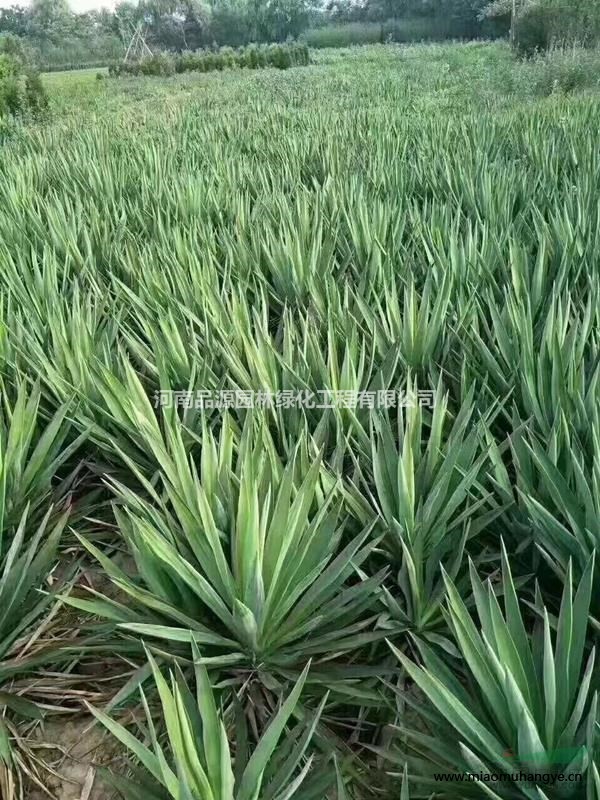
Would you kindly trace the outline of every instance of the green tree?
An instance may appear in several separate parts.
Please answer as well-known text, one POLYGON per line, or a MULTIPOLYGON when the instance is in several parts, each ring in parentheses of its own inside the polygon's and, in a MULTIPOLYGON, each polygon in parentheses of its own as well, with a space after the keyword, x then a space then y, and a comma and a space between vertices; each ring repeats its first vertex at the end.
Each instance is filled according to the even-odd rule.
POLYGON ((587 0, 494 0, 483 8, 482 15, 493 18, 511 19, 511 38, 515 47, 524 53, 547 49, 554 42, 563 43, 576 42, 591 44, 600 41, 600 3, 587 0))
POLYGON ((282 41, 291 36, 295 38, 307 27, 311 5, 307 0, 267 0, 261 11, 261 38, 273 41, 282 41))
POLYGON ((0 32, 10 34, 21 37, 25 36, 27 32, 27 28, 30 16, 30 11, 24 7, 15 5, 8 8, 0 8, 0 32))
POLYGON ((34 0, 31 9, 28 28, 28 34, 39 41, 43 45, 47 43, 57 44, 71 32, 73 15, 66 0, 34 0))

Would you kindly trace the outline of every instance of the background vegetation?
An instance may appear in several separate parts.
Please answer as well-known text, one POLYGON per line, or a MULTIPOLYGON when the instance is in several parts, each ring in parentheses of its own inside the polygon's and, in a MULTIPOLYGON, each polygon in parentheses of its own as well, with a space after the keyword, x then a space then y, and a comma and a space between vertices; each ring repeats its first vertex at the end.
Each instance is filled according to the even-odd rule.
POLYGON ((46 94, 38 73, 30 63, 21 42, 17 37, 7 36, 0 39, 0 119, 10 116, 14 117, 33 116, 38 115, 46 108, 47 100, 46 94))
POLYGON ((237 67, 252 69, 262 68, 271 66, 280 69, 287 69, 293 66, 306 66, 309 62, 309 51, 307 45, 296 43, 289 44, 253 45, 236 49, 229 47, 183 53, 174 57, 169 54, 163 53, 128 63, 116 62, 109 67, 110 76, 141 75, 168 76, 176 73, 193 72, 207 72, 237 67))
MULTIPOLYGON (((16 35, 33 60, 44 69, 102 66, 121 59, 137 26, 141 24, 152 51, 182 52, 217 46, 241 47, 251 43, 281 42, 300 37, 311 47, 333 47, 391 41, 405 42, 430 40, 488 38, 508 36, 511 26, 512 0, 336 0, 317 2, 311 0, 147 0, 118 3, 114 12, 105 10, 79 14, 70 11, 67 0, 33 0, 31 5, 0 9, 0 34, 16 35)), ((600 8, 596 0, 516 0, 515 41, 524 55, 554 45, 577 44, 594 45, 600 34, 600 8)))

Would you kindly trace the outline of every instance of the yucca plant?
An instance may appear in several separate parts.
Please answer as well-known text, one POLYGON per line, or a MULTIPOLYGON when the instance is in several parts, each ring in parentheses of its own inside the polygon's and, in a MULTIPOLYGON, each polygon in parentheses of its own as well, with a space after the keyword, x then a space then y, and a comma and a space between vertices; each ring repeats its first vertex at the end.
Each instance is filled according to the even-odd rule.
POLYGON ((10 800, 22 789, 22 773, 32 774, 28 764, 28 754, 15 748, 15 741, 20 741, 18 726, 24 722, 43 719, 44 700, 36 701, 36 696, 43 698, 47 679, 35 678, 35 671, 66 660, 55 643, 45 644, 43 635, 50 619, 50 611, 56 604, 56 586, 63 586, 62 581, 55 580, 53 588, 50 580, 57 563, 57 548, 68 517, 67 511, 50 526, 51 507, 35 531, 30 528, 26 509, 16 530, 12 530, 10 544, 0 559, 0 707, 2 714, 0 718, 0 786, 3 798, 10 800), (15 680, 19 680, 19 688, 12 688, 15 680))
POLYGON ((431 734, 401 728, 405 744, 395 751, 392 758, 401 759, 407 754, 413 775, 427 785, 436 784, 435 774, 474 775, 501 773, 517 777, 494 784, 481 780, 460 783, 454 793, 451 781, 436 785, 451 797, 483 792, 492 798, 583 798, 595 800, 600 796, 600 775, 598 768, 600 733, 595 674, 595 650, 587 648, 587 618, 592 586, 593 558, 590 562, 574 594, 570 567, 568 568, 559 616, 555 618, 537 601, 538 622, 529 627, 519 605, 506 551, 502 549, 502 590, 504 614, 491 581, 484 585, 471 564, 472 589, 476 602, 479 625, 473 620, 453 583, 446 576, 448 597, 448 618, 463 661, 457 665, 458 675, 424 642, 419 643, 423 666, 418 666, 391 645, 407 673, 430 702, 428 708, 421 711, 431 734), (559 782, 554 776, 562 774, 584 776, 559 782), (520 773, 541 777, 521 780, 520 773), (467 681, 459 678, 462 670, 467 681))
POLYGON ((458 414, 453 416, 449 408, 447 396, 440 381, 435 392, 431 392, 431 410, 420 405, 416 385, 409 383, 408 395, 413 397, 408 406, 397 410, 397 424, 393 427, 389 415, 373 416, 371 463, 358 462, 360 480, 348 491, 348 503, 363 524, 377 512, 384 537, 383 543, 390 562, 398 567, 397 590, 385 588, 381 597, 392 620, 404 628, 435 639, 445 626, 441 610, 445 595, 441 565, 465 589, 465 548, 499 516, 503 509, 484 485, 486 455, 484 434, 494 409, 476 421, 473 390, 468 394, 458 414))
POLYGON ((448 272, 440 288, 436 288, 431 274, 427 277, 421 293, 417 292, 413 275, 409 280, 409 284, 400 290, 394 277, 387 278, 380 292, 374 293, 374 298, 357 294, 356 301, 362 316, 375 341, 378 349, 385 355, 392 346, 398 346, 401 360, 405 368, 418 372, 434 366, 441 355, 443 347, 450 340, 446 335, 450 297, 453 283, 448 272))
POLYGON ((282 700, 259 741, 251 745, 243 717, 237 717, 235 756, 228 741, 228 725, 215 697, 208 672, 202 662, 197 645, 192 639, 195 685, 195 694, 178 667, 170 672, 170 681, 166 680, 152 656, 148 656, 160 700, 167 742, 165 747, 160 743, 160 734, 143 691, 141 695, 146 715, 150 746, 143 743, 126 728, 98 710, 91 708, 92 713, 131 753, 144 770, 136 769, 134 779, 113 775, 110 779, 125 800, 139 800, 143 797, 159 800, 167 798, 197 800, 287 800, 293 797, 304 800, 322 799, 335 779, 334 770, 313 769, 314 756, 307 753, 326 697, 311 719, 305 719, 290 727, 310 666, 303 670, 288 697, 282 700))
POLYGON ((85 439, 85 434, 69 439, 68 404, 63 405, 44 427, 40 407, 42 392, 37 384, 30 388, 23 382, 17 383, 14 403, 3 390, 0 414, 0 747, 2 797, 8 800, 22 791, 22 774, 29 773, 37 780, 27 752, 14 745, 22 740, 18 728, 24 722, 42 719, 49 692, 48 679, 35 674, 40 670, 74 658, 61 654, 56 642, 47 642, 44 634, 52 622, 53 610, 58 608, 57 589, 68 582, 73 567, 60 570, 60 574, 54 574, 58 561, 58 546, 73 504, 72 495, 78 465, 69 465, 69 461, 85 439), (67 465, 71 472, 61 475, 61 469, 67 465))
MULTIPOLYGON (((543 441, 538 437, 521 431, 512 438, 513 459, 516 469, 516 485, 521 503, 532 527, 535 544, 556 572, 563 578, 571 561, 576 578, 580 578, 599 543, 598 536, 600 473, 600 427, 598 419, 592 418, 585 438, 579 435, 565 415, 561 414, 547 439, 543 441)), ((596 616, 600 613, 600 608, 594 592, 591 609, 596 616)))
POLYGON ((1 392, 0 425, 0 556, 5 555, 10 546, 12 533, 25 518, 27 522, 26 534, 31 528, 35 529, 45 515, 48 505, 54 503, 57 508, 68 505, 78 469, 78 464, 71 465, 71 472, 60 476, 60 472, 86 439, 86 432, 69 438, 71 430, 67 417, 70 406, 68 402, 62 405, 44 427, 40 406, 42 391, 37 383, 31 388, 23 381, 16 385, 15 399, 12 403, 6 388, 1 392))
POLYGON ((359 393, 394 388, 398 357, 393 347, 389 344, 383 355, 375 354, 370 336, 361 331, 351 310, 351 302, 347 291, 329 306, 325 321, 312 309, 306 312, 286 307, 281 315, 275 312, 264 286, 241 290, 238 285, 230 285, 226 295, 212 287, 205 289, 203 313, 192 317, 190 341, 198 353, 205 351, 204 341, 210 341, 213 357, 208 371, 208 359, 202 357, 203 373, 192 372, 189 354, 179 338, 170 319, 151 320, 152 327, 160 326, 160 336, 153 335, 152 350, 129 339, 129 349, 141 354, 148 372, 158 363, 160 380, 166 385, 174 372, 179 387, 186 388, 195 381, 199 388, 243 389, 271 393, 274 406, 271 411, 281 444, 289 454, 306 426, 325 448, 327 462, 341 470, 347 441, 356 441, 361 450, 368 448, 368 408, 338 408, 327 411, 314 406, 332 401, 337 392, 359 393), (276 392, 293 393, 295 406, 282 408, 275 406, 276 392), (304 394, 306 401, 302 408, 300 397, 304 394))
POLYGON ((228 670, 235 682, 243 683, 250 678, 266 689, 297 673, 308 658, 315 657, 310 684, 320 683, 354 701, 373 700, 377 693, 360 691, 360 677, 375 673, 373 669, 351 663, 361 648, 383 637, 372 628, 377 617, 375 590, 387 572, 385 567, 370 577, 361 576, 360 570, 377 544, 368 527, 345 540, 345 520, 340 511, 340 495, 324 470, 319 455, 312 455, 303 441, 287 465, 281 464, 263 424, 252 434, 251 417, 239 442, 226 419, 218 441, 205 425, 199 474, 193 460, 186 455, 180 423, 172 415, 169 430, 169 456, 162 465, 160 490, 145 482, 149 501, 118 484, 119 506, 115 510, 121 533, 136 564, 137 576, 129 576, 90 542, 84 542, 119 591, 127 596, 127 603, 96 594, 92 599, 67 598, 69 604, 116 622, 123 632, 157 640, 156 646, 176 655, 188 650, 184 645, 195 638, 209 664, 228 670))
MULTIPOLYGON (((379 638, 385 633, 402 654, 419 654, 503 746, 519 747, 518 695, 499 667, 512 674, 544 747, 563 733, 557 719, 579 707, 560 677, 568 635, 557 631, 562 584, 585 583, 598 540, 599 268, 597 101, 594 92, 536 104, 531 91, 545 64, 515 62, 501 42, 364 48, 323 54, 301 79, 287 72, 215 73, 200 80, 140 81, 133 96, 124 83, 59 77, 51 89, 56 113, 43 127, 2 121, 0 169, 0 366, 3 388, 0 422, 0 559, 6 558, 29 503, 20 551, 25 555, 52 505, 45 530, 52 531, 66 510, 97 564, 85 564, 73 603, 94 616, 92 647, 123 656, 133 676, 113 702, 118 709, 144 674, 142 636, 157 662, 192 676, 191 639, 197 640, 212 680, 222 689, 225 723, 236 695, 256 739, 311 656, 312 666, 296 708, 298 725, 330 689, 315 732, 315 743, 356 750, 352 771, 315 800, 363 800, 368 788, 400 795, 399 775, 384 783, 362 763, 366 746, 385 747, 389 719, 411 726, 382 675, 395 685, 406 678, 379 638), (432 406, 385 414, 379 409, 160 410, 152 402, 156 390, 403 390, 415 378, 420 389, 435 389, 432 406), (501 536, 508 552, 528 637, 519 637, 508 593, 496 583, 501 536), (490 598, 468 583, 468 554, 508 604, 503 624, 490 598), (464 619, 457 592, 471 616, 485 609, 470 667, 457 657, 475 634, 464 619), (115 507, 78 497, 89 475, 105 483, 115 507), (551 645, 544 644, 544 609, 530 586, 533 572, 546 602, 551 645), (545 651, 555 664, 556 721, 545 719, 553 682, 545 651), (523 655, 524 680, 504 626, 523 655), (71 448, 88 434, 80 466, 71 448), (482 671, 494 702, 483 701, 482 671), (455 644, 447 626, 462 632, 455 644)), ((435 718, 440 739, 415 742, 422 751, 446 753, 467 769, 457 738, 484 762, 490 761, 471 716, 458 732, 435 718)), ((593 84, 597 57, 590 49, 569 74, 593 84)), ((232 60, 232 52, 182 57, 206 69, 232 60)), ((411 751, 410 778, 427 778, 431 768, 411 751)), ((263 64, 277 49, 252 46, 242 57, 263 64)), ((583 718, 591 714, 593 675, 573 747, 584 741, 583 718)), ((31 677, 9 677, 11 694, 25 692, 31 677)), ((592 617, 599 620, 597 577, 590 602, 592 617)), ((65 560, 75 554, 74 538, 63 538, 65 560)), ((30 656, 49 638, 33 634, 30 656)), ((56 694, 70 681, 68 674, 54 678, 56 694)), ((586 617, 580 603, 573 627, 586 617)), ((522 787, 503 786, 518 798, 522 787)))
POLYGON ((542 291, 544 276, 538 273, 537 265, 531 265, 520 252, 511 253, 513 259, 513 288, 504 289, 498 300, 491 289, 473 302, 478 313, 466 323, 464 332, 469 353, 465 366, 468 374, 497 398, 511 398, 505 414, 508 418, 511 404, 521 420, 532 420, 542 437, 548 436, 561 412, 570 418, 579 434, 585 435, 589 419, 597 414, 599 368, 595 354, 597 350, 595 317, 597 304, 593 290, 582 304, 575 306, 570 294, 542 291))

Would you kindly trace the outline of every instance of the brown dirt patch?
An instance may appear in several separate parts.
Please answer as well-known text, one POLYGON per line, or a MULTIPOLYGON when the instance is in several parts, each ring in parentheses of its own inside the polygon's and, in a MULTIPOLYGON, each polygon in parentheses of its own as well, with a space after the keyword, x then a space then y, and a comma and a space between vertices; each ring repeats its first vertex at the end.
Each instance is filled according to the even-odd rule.
MULTIPOLYGON (((114 790, 107 786, 99 774, 99 767, 110 765, 114 766, 120 759, 120 745, 99 725, 88 714, 74 717, 62 717, 47 721, 42 729, 36 732, 36 738, 48 745, 49 749, 41 751, 53 771, 44 775, 43 781, 48 791, 57 800, 112 800, 116 796, 114 790)), ((31 786, 26 795, 27 800, 49 800, 48 796, 39 787, 31 786)))

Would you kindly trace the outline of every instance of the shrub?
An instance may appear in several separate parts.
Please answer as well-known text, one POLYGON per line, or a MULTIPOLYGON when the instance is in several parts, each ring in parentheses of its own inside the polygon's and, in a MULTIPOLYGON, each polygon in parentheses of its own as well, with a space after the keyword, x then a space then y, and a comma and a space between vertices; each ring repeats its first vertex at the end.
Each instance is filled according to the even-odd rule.
MULTIPOLYGON (((446 578, 448 619, 470 679, 461 683, 427 645, 419 645, 423 666, 418 666, 397 650, 393 649, 414 682, 428 699, 431 708, 419 710, 431 727, 432 735, 426 738, 420 730, 404 731, 409 749, 408 766, 417 765, 424 779, 423 742, 433 755, 434 770, 442 771, 444 759, 451 771, 491 773, 497 771, 511 774, 514 783, 489 796, 497 798, 533 798, 535 786, 546 776, 567 775, 598 775, 598 742, 595 732, 599 721, 596 688, 594 681, 595 651, 586 652, 586 636, 593 579, 593 556, 575 590, 570 567, 566 576, 558 619, 551 625, 551 615, 538 598, 536 606, 540 618, 532 631, 522 613, 506 553, 503 548, 501 577, 504 614, 491 581, 482 582, 471 563, 471 578, 478 622, 453 584, 446 578), (541 777, 526 783, 515 777, 521 770, 541 777)), ((566 796, 544 780, 544 793, 539 792, 540 799, 555 800, 566 796)), ((583 792, 569 795, 583 800, 583 792)))
POLYGON ((159 53, 152 56, 136 62, 113 63, 109 68, 109 76, 116 77, 127 75, 163 76, 167 77, 176 73, 176 63, 172 57, 166 53, 159 53))
POLYGON ((250 44, 246 49, 246 64, 252 69, 258 68, 259 64, 257 48, 255 44, 250 44))
MULTIPOLYGON (((175 774, 182 777, 181 783, 190 788, 189 798, 217 798, 223 800, 248 800, 252 798, 291 798, 300 785, 311 792, 303 797, 321 796, 335 779, 335 770, 328 764, 319 769, 310 769, 314 755, 309 756, 308 769, 305 765, 305 753, 322 711, 324 704, 313 714, 308 727, 304 723, 289 725, 298 706, 308 669, 303 671, 290 694, 271 717, 264 733, 252 755, 244 747, 238 747, 233 757, 228 740, 227 724, 197 646, 192 645, 192 653, 195 664, 195 695, 180 668, 171 672, 168 681, 150 654, 149 661, 160 700, 169 748, 170 767, 158 742, 154 740, 152 749, 142 744, 124 727, 100 711, 92 709, 97 719, 147 767, 146 776, 137 769, 136 781, 112 775, 109 780, 125 800, 140 798, 150 779, 165 789, 160 797, 180 798, 180 784, 170 777, 175 774)), ((250 731, 244 720, 237 717, 237 733, 248 740, 250 731)), ((148 709, 147 719, 149 728, 154 731, 155 722, 148 709)))
POLYGON ((27 106, 30 111, 34 113, 42 112, 47 106, 47 97, 40 75, 31 69, 25 69, 24 73, 26 81, 26 94, 27 106))
POLYGON ((304 43, 300 42, 293 45, 292 48, 292 54, 295 59, 295 65, 305 66, 310 63, 310 57, 309 50, 308 46, 304 43))
POLYGON ((0 117, 6 115, 20 116, 26 114, 37 114, 47 107, 47 97, 42 83, 38 73, 26 65, 18 58, 13 55, 0 53, 0 117))
POLYGON ((258 66, 262 68, 266 67, 269 63, 268 58, 268 49, 264 46, 262 46, 257 49, 258 66))
POLYGON ((188 71, 194 70, 194 65, 198 59, 194 53, 189 51, 184 51, 175 61, 175 71, 178 73, 182 73, 188 71))
MULTIPOLYGON (((227 423, 216 437, 206 428, 203 433, 203 464, 198 475, 196 465, 186 462, 180 422, 169 423, 168 437, 174 436, 174 456, 185 471, 177 479, 171 471, 171 457, 165 453, 164 487, 179 508, 178 522, 164 505, 162 511, 129 495, 122 497, 128 508, 119 517, 123 535, 147 583, 140 592, 140 584, 125 577, 116 563, 105 558, 90 541, 85 545, 129 598, 118 614, 124 630, 156 639, 175 656, 185 655, 185 644, 195 640, 214 666, 233 667, 232 678, 237 684, 243 673, 260 665, 259 681, 270 671, 279 680, 295 670, 301 670, 310 658, 332 652, 341 655, 383 637, 381 630, 353 636, 367 626, 378 600, 374 591, 388 570, 384 567, 375 577, 356 584, 353 577, 377 545, 368 527, 343 539, 347 523, 329 490, 329 475, 319 455, 308 463, 305 439, 298 442, 297 453, 283 469, 278 462, 274 443, 264 427, 250 440, 247 435, 238 439, 232 424, 227 423), (264 537, 264 556, 258 561, 246 561, 254 537, 264 537), (182 591, 189 600, 190 617, 183 619, 180 611, 182 591), (178 504, 185 484, 190 507, 178 504), (207 535, 201 541, 196 537, 199 523, 207 535), (211 477, 215 475, 214 492, 206 494, 211 477), (222 453, 221 462, 211 461, 212 453, 222 453), (213 634, 206 625, 209 618, 215 626, 213 634)), ((109 599, 97 595, 90 599, 67 599, 72 606, 115 619, 109 599)), ((353 679, 339 662, 337 686, 343 688, 344 681, 353 679)))
MULTIPOLYGON (((531 0, 518 0, 515 30, 515 46, 520 54, 530 56, 539 51, 546 50, 557 44, 578 43, 589 46, 600 41, 600 4, 586 0, 531 0)), ((493 0, 483 13, 489 23, 495 20, 505 27, 510 23, 512 5, 511 0, 493 0)))
POLYGON ((279 69, 286 69, 292 66, 292 60, 289 47, 280 45, 272 45, 269 52, 269 63, 271 64, 279 69))
POLYGON ((546 53, 538 53, 530 61, 522 66, 527 77, 527 82, 532 88, 535 95, 540 96, 547 96, 556 92, 571 93, 600 85, 600 50, 588 49, 579 47, 563 48, 556 47, 551 49, 546 53))
POLYGON ((23 64, 31 63, 33 59, 27 51, 26 46, 21 38, 10 34, 0 34, 0 54, 8 55, 23 64))
POLYGON ((228 46, 226 46, 221 49, 221 55, 223 59, 224 66, 230 68, 236 66, 235 56, 235 52, 233 48, 228 46))
POLYGON ((214 48, 193 52, 187 51, 174 58, 168 54, 159 54, 138 62, 126 63, 115 63, 109 66, 109 74, 112 78, 127 75, 142 75, 165 76, 193 71, 202 72, 232 68, 236 66, 254 69, 273 66, 283 70, 293 66, 304 66, 310 63, 309 49, 306 43, 291 42, 286 44, 260 45, 252 43, 235 51, 232 47, 214 48))
POLYGON ((159 53, 140 62, 140 70, 143 75, 154 76, 169 76, 175 74, 175 65, 171 56, 165 53, 159 53))
POLYGON ((516 26, 516 36, 515 43, 518 50, 522 55, 531 55, 538 51, 546 50, 550 45, 552 38, 552 22, 549 10, 536 5, 527 8, 520 16, 516 26))

